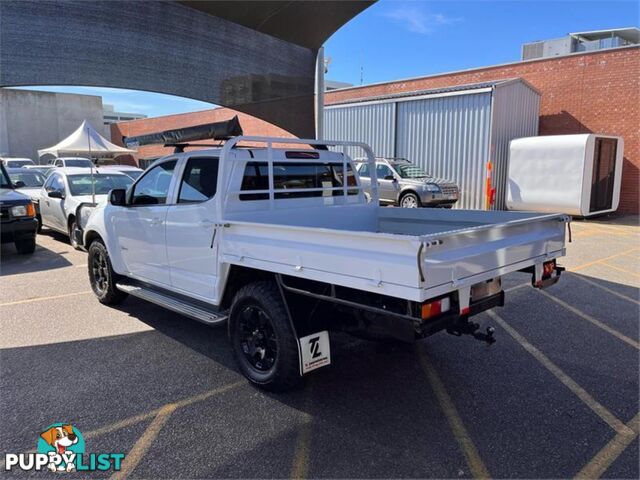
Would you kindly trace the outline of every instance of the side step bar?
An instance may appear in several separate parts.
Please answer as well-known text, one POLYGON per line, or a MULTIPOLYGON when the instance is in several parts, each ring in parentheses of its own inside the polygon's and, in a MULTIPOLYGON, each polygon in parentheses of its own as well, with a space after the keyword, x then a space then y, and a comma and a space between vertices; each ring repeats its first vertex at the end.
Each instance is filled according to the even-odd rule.
POLYGON ((214 311, 197 306, 167 294, 148 288, 142 286, 126 284, 117 284, 116 287, 120 290, 131 295, 158 305, 178 313, 210 325, 220 324, 226 321, 228 317, 226 313, 214 311))

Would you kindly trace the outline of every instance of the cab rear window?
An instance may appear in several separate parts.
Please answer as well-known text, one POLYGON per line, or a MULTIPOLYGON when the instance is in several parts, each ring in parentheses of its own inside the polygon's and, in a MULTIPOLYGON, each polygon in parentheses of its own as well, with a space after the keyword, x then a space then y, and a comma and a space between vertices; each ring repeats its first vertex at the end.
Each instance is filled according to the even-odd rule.
MULTIPOLYGON (((332 196, 339 196, 343 194, 343 190, 303 191, 307 189, 321 189, 338 188, 343 186, 343 163, 326 163, 322 162, 314 163, 304 162, 296 163, 274 162, 273 170, 274 178, 275 199, 332 196), (288 192, 281 190, 304 190, 288 192)), ((268 166, 266 162, 248 162, 245 168, 241 189, 244 191, 269 190, 269 183, 268 166)), ((269 198, 268 192, 240 194, 240 200, 263 200, 269 198)), ((347 163, 347 186, 357 186, 355 177, 350 165, 347 163)), ((347 194, 352 195, 357 194, 357 189, 350 189, 347 194)))

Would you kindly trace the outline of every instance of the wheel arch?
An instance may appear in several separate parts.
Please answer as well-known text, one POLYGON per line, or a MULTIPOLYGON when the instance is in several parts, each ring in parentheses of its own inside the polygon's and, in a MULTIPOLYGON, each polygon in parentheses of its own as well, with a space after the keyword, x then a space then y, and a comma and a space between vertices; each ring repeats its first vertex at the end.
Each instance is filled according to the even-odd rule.
POLYGON ((234 265, 230 265, 223 292, 222 299, 220 306, 224 309, 230 308, 231 304, 236 293, 244 286, 251 283, 267 280, 271 280, 276 281, 274 273, 249 267, 234 265))
POLYGON ((400 191, 397 198, 397 205, 399 206, 404 196, 408 194, 414 194, 417 198, 420 205, 421 201, 421 198, 419 194, 416 190, 411 187, 409 187, 405 189, 400 191))

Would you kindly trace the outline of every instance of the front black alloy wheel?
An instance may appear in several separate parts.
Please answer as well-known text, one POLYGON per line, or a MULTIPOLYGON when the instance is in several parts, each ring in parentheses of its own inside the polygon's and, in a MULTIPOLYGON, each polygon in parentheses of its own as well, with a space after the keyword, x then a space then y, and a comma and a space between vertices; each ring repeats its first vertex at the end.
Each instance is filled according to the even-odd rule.
POLYGON ((107 249, 99 239, 91 243, 88 253, 88 270, 91 287, 94 293, 100 302, 104 304, 111 305, 117 304, 126 298, 127 294, 117 289, 116 284, 116 275, 112 268, 107 249))
POLYGON ((263 389, 273 391, 284 391, 292 388, 301 381, 297 339, 288 318, 282 298, 274 281, 260 281, 242 287, 235 295, 230 311, 228 330, 236 361, 241 371, 249 381, 263 389))

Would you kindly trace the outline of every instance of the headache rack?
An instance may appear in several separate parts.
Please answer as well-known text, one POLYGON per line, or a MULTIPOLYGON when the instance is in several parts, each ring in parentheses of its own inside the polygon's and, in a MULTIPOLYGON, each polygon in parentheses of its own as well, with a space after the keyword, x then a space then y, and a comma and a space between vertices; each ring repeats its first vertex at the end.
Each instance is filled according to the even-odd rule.
POLYGON ((347 179, 348 165, 349 161, 346 152, 346 147, 356 147, 361 149, 365 154, 371 169, 371 201, 372 205, 378 205, 379 199, 375 166, 375 157, 373 152, 367 144, 360 142, 305 139, 251 136, 239 136, 228 140, 222 149, 220 156, 216 202, 218 218, 224 221, 224 213, 229 194, 266 194, 269 202, 269 210, 275 210, 276 193, 289 193, 324 191, 340 191, 345 199, 351 190, 362 190, 362 185, 348 185, 347 179), (318 163, 319 155, 314 154, 313 150, 292 150, 285 151, 285 158, 274 160, 274 144, 295 144, 308 145, 317 150, 328 150, 328 147, 341 148, 342 180, 342 186, 336 187, 311 188, 299 189, 292 188, 282 189, 276 188, 274 184, 274 163, 318 163), (236 163, 246 162, 248 160, 241 158, 235 158, 229 155, 230 151, 235 148, 239 142, 248 142, 254 144, 262 144, 266 146, 267 158, 259 161, 267 163, 269 188, 257 190, 230 190, 228 183, 230 176, 226 170, 234 168, 236 163))

